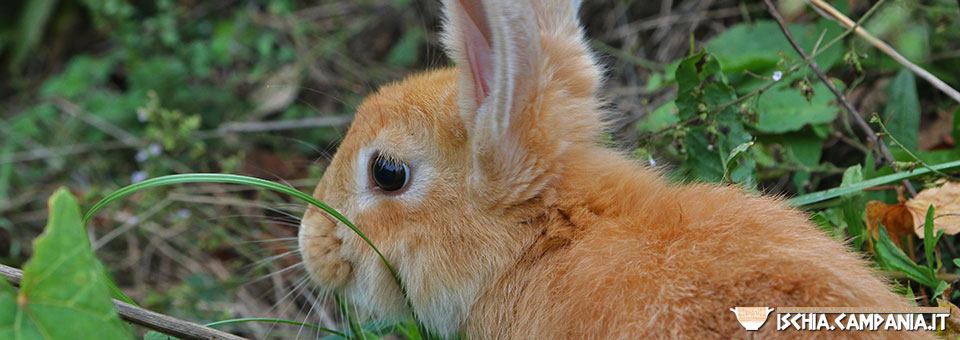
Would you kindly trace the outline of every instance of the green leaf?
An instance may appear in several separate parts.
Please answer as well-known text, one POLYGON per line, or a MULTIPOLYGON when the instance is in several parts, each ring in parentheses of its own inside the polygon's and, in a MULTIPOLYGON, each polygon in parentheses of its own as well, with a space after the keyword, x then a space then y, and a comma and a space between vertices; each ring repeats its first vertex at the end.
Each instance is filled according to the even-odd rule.
POLYGON ((679 123, 677 107, 674 101, 670 101, 655 109, 637 122, 636 127, 639 132, 656 132, 675 124, 679 123))
MULTIPOLYGON (((810 204, 837 197, 850 193, 861 191, 867 188, 926 174, 932 172, 929 168, 918 168, 917 169, 874 178, 849 186, 843 186, 822 191, 812 193, 795 197, 789 200, 790 204, 797 206, 810 204)), ((940 171, 953 168, 960 167, 960 160, 930 166, 930 168, 940 171)))
POLYGON ((12 290, 5 282, 0 290, 0 339, 130 339, 130 334, 126 326, 116 314, 104 276, 102 266, 95 257, 82 224, 77 201, 67 189, 61 187, 49 201, 50 218, 43 234, 35 240, 33 256, 24 268, 24 274, 19 293, 14 297, 12 290))
POLYGON ((37 46, 41 39, 57 0, 34 0, 24 2, 25 5, 20 12, 18 30, 16 34, 18 38, 13 40, 14 44, 10 61, 10 67, 15 70, 19 68, 23 62, 37 46))
MULTIPOLYGON (((684 160, 681 168, 698 179, 708 181, 722 181, 725 177, 729 156, 735 148, 754 139, 743 126, 743 116, 735 105, 728 105, 737 99, 735 90, 728 84, 717 59, 704 50, 681 61, 676 72, 678 94, 675 102, 680 120, 696 119, 701 120, 686 131, 684 142, 684 160)), ((730 178, 738 182, 746 184, 755 183, 755 162, 749 159, 730 173, 730 178)))
MULTIPOLYGON (((90 93, 92 88, 102 84, 107 81, 110 71, 115 64, 115 60, 108 57, 92 57, 85 55, 79 55, 70 59, 70 60, 64 71, 46 81, 42 87, 40 92, 43 97, 60 96, 67 98, 80 98, 82 95, 90 93)), ((129 115, 129 111, 124 113, 129 115)))
POLYGON ((940 297, 943 293, 949 286, 949 285, 946 281, 940 280, 939 279, 939 283, 934 290, 934 294, 932 295, 931 300, 934 300, 940 297))
MULTIPOLYGON (((868 234, 864 233, 865 229, 863 225, 865 205, 862 192, 855 191, 846 194, 841 197, 842 204, 841 211, 843 218, 847 225, 848 234, 853 238, 854 245, 854 249, 858 250, 861 249, 863 243, 868 234)), ((845 170, 841 183, 841 187, 852 185, 863 181, 863 176, 861 170, 860 164, 852 166, 845 170)))
POLYGON ((403 34, 399 40, 389 51, 387 57, 387 63, 394 66, 409 67, 414 66, 419 59, 419 55, 418 51, 420 46, 426 39, 426 34, 421 28, 412 28, 403 34))
POLYGON ((934 206, 931 204, 926 212, 924 228, 924 247, 928 269, 934 270, 935 265, 934 252, 936 245, 936 239, 933 232, 934 224, 934 206))
MULTIPOLYGON (((801 59, 797 53, 781 33, 777 23, 770 20, 759 20, 753 23, 738 24, 728 28, 721 34, 708 42, 706 47, 716 56, 724 67, 723 71, 728 74, 740 73, 744 70, 750 70, 756 73, 765 69, 771 69, 781 60, 780 51, 794 59, 801 59)), ((820 24, 816 25, 792 24, 788 25, 789 30, 801 46, 811 53, 822 32, 826 31, 822 44, 824 44, 840 34, 844 30, 837 25, 822 20, 820 24)), ((843 50, 835 46, 819 55, 816 60, 823 69, 827 70, 839 61, 843 50)))
POLYGON ((910 151, 918 151, 918 135, 920 120, 920 109, 914 73, 906 69, 901 69, 886 90, 889 99, 883 117, 884 124, 892 136, 910 151))
POLYGON ((745 153, 754 145, 754 141, 748 141, 737 146, 731 150, 725 161, 724 179, 731 178, 731 174, 739 165, 738 161, 744 153, 745 153))
POLYGON ((809 102, 799 89, 786 86, 775 87, 760 95, 757 112, 758 112, 757 121, 755 128, 760 131, 767 133, 781 133, 799 130, 809 124, 820 124, 832 122, 837 116, 838 108, 829 104, 836 99, 823 83, 813 84, 814 96, 809 102))
POLYGON ((890 240, 884 227, 879 225, 878 241, 875 245, 874 249, 879 263, 884 267, 902 272, 910 279, 929 287, 935 288, 939 285, 933 271, 928 268, 922 267, 913 262, 905 253, 890 240))

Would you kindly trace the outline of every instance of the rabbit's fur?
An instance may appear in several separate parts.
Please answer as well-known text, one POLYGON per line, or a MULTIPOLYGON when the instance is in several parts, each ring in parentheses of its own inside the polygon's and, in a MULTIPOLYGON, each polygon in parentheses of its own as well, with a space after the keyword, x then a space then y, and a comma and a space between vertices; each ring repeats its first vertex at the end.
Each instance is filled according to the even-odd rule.
MULTIPOLYGON (((928 333, 830 332, 776 332, 775 313, 760 332, 745 332, 729 309, 738 306, 907 306, 906 302, 869 270, 865 260, 813 226, 804 215, 779 200, 752 195, 734 187, 708 184, 676 185, 624 155, 600 146, 601 119, 596 94, 601 73, 585 42, 575 17, 576 5, 565 1, 463 1, 445 1, 445 48, 460 67, 432 70, 383 87, 359 106, 355 120, 313 195, 350 218, 393 264, 406 287, 413 311, 429 330, 445 336, 461 333, 472 339, 746 338, 759 337, 928 338, 928 333), (378 154, 408 164, 411 176, 406 188, 395 195, 376 188, 369 174, 371 158, 378 154)), ((411 313, 391 275, 375 253, 354 232, 313 207, 305 215, 299 239, 309 273, 321 287, 340 292, 368 310, 387 316, 403 316, 411 313)))

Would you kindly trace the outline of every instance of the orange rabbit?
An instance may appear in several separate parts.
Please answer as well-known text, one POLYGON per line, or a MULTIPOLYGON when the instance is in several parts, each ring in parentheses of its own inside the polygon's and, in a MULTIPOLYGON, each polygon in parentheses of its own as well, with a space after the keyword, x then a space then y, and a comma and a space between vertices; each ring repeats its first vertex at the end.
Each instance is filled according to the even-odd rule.
POLYGON ((321 287, 340 292, 365 309, 389 316, 404 317, 414 313, 429 330, 445 337, 460 333, 471 339, 565 339, 811 337, 875 338, 932 338, 923 332, 776 332, 774 316, 758 333, 744 330, 729 309, 738 306, 908 306, 867 265, 861 257, 814 227, 804 214, 775 199, 756 196, 734 187, 707 184, 675 185, 623 154, 600 147, 601 111, 597 93, 602 73, 586 44, 576 19, 576 1, 445 1, 444 44, 458 67, 430 71, 381 88, 358 108, 354 122, 313 195, 351 219, 391 261, 407 289, 411 311, 385 265, 356 234, 318 209, 309 209, 302 222, 300 245, 309 273, 321 287))

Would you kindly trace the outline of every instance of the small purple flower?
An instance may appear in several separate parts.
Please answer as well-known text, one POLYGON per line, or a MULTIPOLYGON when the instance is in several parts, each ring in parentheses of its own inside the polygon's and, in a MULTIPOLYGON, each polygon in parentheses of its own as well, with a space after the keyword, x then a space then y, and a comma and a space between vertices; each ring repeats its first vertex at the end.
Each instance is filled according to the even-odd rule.
POLYGON ((138 183, 144 181, 147 177, 147 173, 144 171, 134 171, 131 176, 131 180, 132 184, 138 183))
POLYGON ((179 209, 177 213, 177 217, 181 219, 186 219, 190 217, 191 215, 191 211, 187 209, 179 209))
POLYGON ((656 166, 657 162, 656 161, 653 157, 648 157, 649 165, 652 167, 656 166))
POLYGON ((148 157, 148 153, 146 151, 140 150, 142 151, 138 151, 135 156, 135 160, 139 163, 141 163, 145 161, 148 157))
POLYGON ((163 149, 159 144, 155 143, 151 143, 148 147, 148 150, 149 154, 154 156, 158 155, 162 153, 163 149))
POLYGON ((780 81, 782 79, 783 73, 780 71, 775 71, 772 76, 772 79, 776 82, 780 81))
POLYGON ((146 110, 139 108, 136 112, 138 121, 142 123, 143 123, 147 122, 148 118, 148 116, 146 110))

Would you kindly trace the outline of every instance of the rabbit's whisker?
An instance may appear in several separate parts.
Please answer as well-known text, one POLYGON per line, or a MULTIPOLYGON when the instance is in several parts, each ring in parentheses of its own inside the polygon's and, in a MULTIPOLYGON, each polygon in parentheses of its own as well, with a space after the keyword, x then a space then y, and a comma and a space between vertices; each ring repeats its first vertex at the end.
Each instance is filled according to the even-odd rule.
POLYGON ((274 276, 279 275, 290 270, 304 266, 304 262, 299 262, 299 263, 286 267, 278 271, 261 276, 244 284, 250 284, 258 282, 265 279, 270 278, 274 276))

